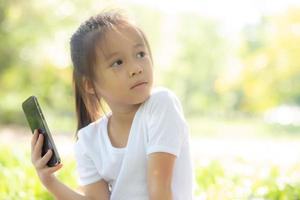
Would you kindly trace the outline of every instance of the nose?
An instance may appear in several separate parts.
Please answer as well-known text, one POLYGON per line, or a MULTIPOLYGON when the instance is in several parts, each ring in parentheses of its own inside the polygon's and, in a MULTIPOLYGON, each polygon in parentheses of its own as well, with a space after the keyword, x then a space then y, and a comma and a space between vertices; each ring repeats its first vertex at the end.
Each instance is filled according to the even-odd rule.
POLYGON ((143 72, 143 68, 139 65, 137 64, 133 64, 131 68, 130 69, 129 74, 130 72, 130 77, 132 77, 138 74, 141 74, 143 72))

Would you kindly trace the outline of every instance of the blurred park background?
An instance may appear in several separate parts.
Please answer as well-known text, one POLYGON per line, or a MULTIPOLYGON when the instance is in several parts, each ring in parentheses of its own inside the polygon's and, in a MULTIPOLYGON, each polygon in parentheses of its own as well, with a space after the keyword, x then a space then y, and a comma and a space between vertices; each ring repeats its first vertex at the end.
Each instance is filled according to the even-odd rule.
POLYGON ((57 174, 62 181, 73 188, 77 188, 76 174, 72 146, 76 125, 71 74, 72 69, 69 53, 69 38, 83 20, 107 7, 120 7, 126 9, 148 36, 154 57, 156 85, 162 85, 174 91, 181 100, 191 133, 191 141, 196 180, 195 199, 207 200, 228 199, 300 199, 300 2, 295 0, 230 0, 224 1, 210 0, 152 0, 99 1, 87 0, 83 1, 49 0, 42 1, 34 0, 0 0, 0 200, 26 199, 54 199, 41 185, 30 162, 30 144, 31 134, 21 108, 22 103, 29 95, 37 95, 50 129, 61 153, 64 166, 57 174))

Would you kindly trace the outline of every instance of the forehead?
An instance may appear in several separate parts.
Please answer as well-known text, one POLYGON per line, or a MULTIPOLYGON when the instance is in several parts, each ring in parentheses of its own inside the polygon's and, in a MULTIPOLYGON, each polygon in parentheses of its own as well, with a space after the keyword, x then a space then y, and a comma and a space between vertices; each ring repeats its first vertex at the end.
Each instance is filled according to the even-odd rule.
POLYGON ((124 27, 117 27, 114 29, 110 29, 106 31, 103 37, 98 43, 96 52, 97 50, 97 55, 105 59, 111 54, 117 52, 128 51, 133 45, 137 44, 141 44, 145 45, 144 39, 143 38, 140 32, 136 29, 132 27, 126 26, 122 26, 124 27))

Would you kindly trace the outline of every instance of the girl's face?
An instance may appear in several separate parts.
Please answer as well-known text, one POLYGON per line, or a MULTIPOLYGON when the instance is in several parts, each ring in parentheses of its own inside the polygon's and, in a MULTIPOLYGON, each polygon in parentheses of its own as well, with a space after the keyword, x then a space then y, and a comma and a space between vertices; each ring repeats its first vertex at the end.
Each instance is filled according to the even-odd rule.
POLYGON ((151 91, 153 80, 152 62, 150 57, 150 53, 142 36, 138 31, 131 27, 117 27, 118 31, 108 30, 105 34, 105 39, 96 51, 97 58, 96 61, 96 71, 97 81, 95 85, 96 89, 108 104, 131 105, 142 103, 149 97, 151 91))

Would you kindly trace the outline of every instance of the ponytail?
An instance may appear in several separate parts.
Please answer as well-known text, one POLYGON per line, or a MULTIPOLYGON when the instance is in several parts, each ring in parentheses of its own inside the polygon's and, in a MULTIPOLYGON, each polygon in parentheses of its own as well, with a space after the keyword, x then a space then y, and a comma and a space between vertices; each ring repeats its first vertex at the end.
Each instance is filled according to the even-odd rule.
POLYGON ((75 103, 77 119, 77 131, 87 125, 92 122, 91 116, 89 114, 83 99, 81 95, 78 87, 76 83, 75 84, 75 103))
POLYGON ((84 92, 83 88, 80 87, 82 82, 82 81, 78 80, 78 76, 75 76, 75 72, 73 70, 73 80, 75 95, 75 105, 77 120, 77 128, 75 136, 75 140, 79 137, 77 135, 79 130, 92 122, 97 120, 101 115, 102 111, 104 112, 100 99, 98 95, 99 94, 89 94, 85 92, 84 92))

